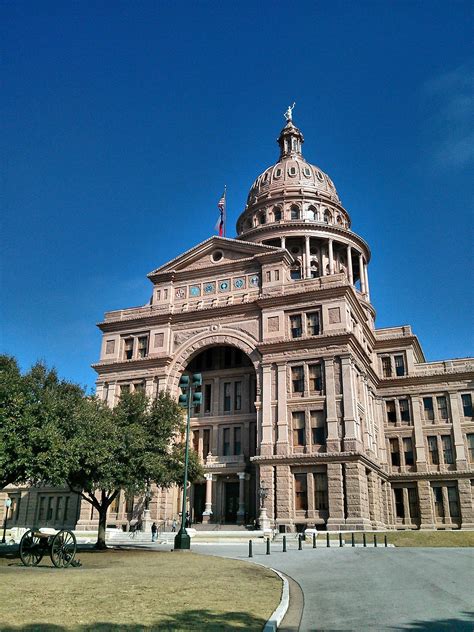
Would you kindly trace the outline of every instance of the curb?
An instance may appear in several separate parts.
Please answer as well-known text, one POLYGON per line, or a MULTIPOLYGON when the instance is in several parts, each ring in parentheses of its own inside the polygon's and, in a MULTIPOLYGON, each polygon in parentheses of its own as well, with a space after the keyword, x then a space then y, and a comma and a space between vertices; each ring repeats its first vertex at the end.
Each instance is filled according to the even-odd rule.
MULTIPOLYGON (((287 611, 289 606, 289 582, 285 576, 277 570, 270 567, 263 567, 268 568, 279 576, 283 583, 282 594, 280 603, 267 621, 263 629, 263 632, 274 632, 277 630, 287 611)), ((262 566, 261 564, 257 564, 262 566)))

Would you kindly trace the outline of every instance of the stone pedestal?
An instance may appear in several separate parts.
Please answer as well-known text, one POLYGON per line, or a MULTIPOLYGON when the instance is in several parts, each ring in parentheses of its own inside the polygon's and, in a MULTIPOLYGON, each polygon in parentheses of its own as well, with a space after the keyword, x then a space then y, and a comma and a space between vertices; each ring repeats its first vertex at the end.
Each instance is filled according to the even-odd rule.
POLYGON ((143 513, 142 522, 142 531, 146 533, 150 533, 151 535, 151 526, 153 522, 151 518, 151 513, 149 509, 145 509, 143 513))
POLYGON ((239 481, 239 505, 237 513, 237 524, 241 525, 245 524, 245 482, 247 478, 247 473, 243 472, 238 473, 239 481))
POLYGON ((265 507, 260 508, 259 517, 259 522, 260 530, 266 531, 271 530, 271 523, 269 517, 268 519, 267 511, 265 507))

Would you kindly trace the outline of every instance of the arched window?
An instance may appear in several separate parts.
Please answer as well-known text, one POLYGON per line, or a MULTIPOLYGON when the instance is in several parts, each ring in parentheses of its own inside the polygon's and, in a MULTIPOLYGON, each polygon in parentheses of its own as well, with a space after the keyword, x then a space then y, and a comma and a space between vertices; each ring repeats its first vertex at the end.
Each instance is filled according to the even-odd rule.
POLYGON ((307 211, 306 214, 306 218, 312 221, 315 221, 317 217, 317 212, 315 207, 314 206, 310 206, 307 211))
POLYGON ((290 214, 291 220, 299 220, 300 218, 300 210, 298 206, 294 205, 292 205, 290 210, 291 212, 290 214))
POLYGON ((259 221, 262 225, 266 223, 266 217, 265 213, 261 213, 259 217, 259 221))
POLYGON ((343 221, 341 215, 338 214, 337 216, 337 220, 336 220, 338 225, 342 225, 343 223, 343 221))
POLYGON ((290 271, 290 278, 293 280, 297 280, 301 279, 301 270, 300 266, 296 264, 297 265, 292 266, 291 270, 290 271))
POLYGON ((331 223, 331 214, 327 208, 324 212, 324 222, 328 224, 331 223))
POLYGON ((274 219, 275 223, 277 221, 281 221, 282 217, 282 213, 280 208, 279 207, 275 207, 273 210, 274 219))

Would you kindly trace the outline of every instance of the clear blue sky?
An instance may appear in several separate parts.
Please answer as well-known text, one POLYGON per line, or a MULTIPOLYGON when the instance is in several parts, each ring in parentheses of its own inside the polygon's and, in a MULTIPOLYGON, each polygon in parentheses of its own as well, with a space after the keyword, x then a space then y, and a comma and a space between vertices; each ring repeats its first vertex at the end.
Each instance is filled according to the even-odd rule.
POLYGON ((146 273, 213 234, 217 213, 216 204, 226 182, 228 189, 228 237, 232 235, 252 180, 278 157, 276 138, 284 122, 282 114, 288 104, 296 100, 294 119, 305 135, 304 157, 330 174, 353 221, 353 229, 369 242, 373 256, 369 271, 372 299, 377 311, 377 327, 411 323, 430 360, 472 355, 472 232, 474 123, 472 2, 348 2, 93 2, 3 1, 0 6, 3 81, 1 154, 4 174, 1 187, 2 221, 1 351, 16 355, 24 369, 41 357, 63 376, 92 387, 95 375, 89 365, 98 359, 100 334, 95 325, 107 310, 145 304, 151 293, 146 273))

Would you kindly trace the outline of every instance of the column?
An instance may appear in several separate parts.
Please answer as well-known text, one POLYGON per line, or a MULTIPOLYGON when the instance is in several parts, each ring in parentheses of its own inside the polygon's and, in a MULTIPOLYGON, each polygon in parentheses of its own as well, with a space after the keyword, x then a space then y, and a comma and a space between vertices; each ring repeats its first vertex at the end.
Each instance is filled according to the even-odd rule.
POLYGON ((118 388, 116 383, 112 384, 109 384, 108 395, 107 400, 107 404, 112 408, 115 406, 117 395, 116 395, 118 388))
POLYGON ((212 513, 212 509, 213 475, 207 472, 205 475, 206 482, 205 499, 205 507, 202 518, 203 523, 209 523, 211 519, 212 513))
POLYGON ((97 399, 101 400, 103 399, 104 383, 98 383, 96 386, 96 395, 97 399))
POLYGON ((273 454, 273 433, 272 422, 271 399, 271 365, 264 365, 262 368, 262 393, 261 391, 262 405, 261 417, 262 425, 262 437, 260 455, 269 455, 273 454))
POLYGON ((307 507, 308 505, 307 513, 307 517, 314 520, 315 516, 315 492, 314 477, 313 472, 308 472, 306 476, 307 476, 307 502, 308 500, 307 507))
POLYGON ((328 243, 329 263, 329 274, 334 274, 334 266, 333 245, 333 240, 329 238, 328 243))
POLYGON ((472 499, 472 485, 469 478, 458 479, 458 491, 460 511, 462 523, 462 528, 474 528, 474 513, 472 499))
POLYGON ((372 527, 369 517, 367 493, 367 482, 365 472, 365 467, 360 463, 345 463, 346 477, 346 494, 347 514, 346 523, 350 528, 365 529, 369 529, 372 527))
POLYGON ((362 295, 366 293, 365 277, 364 272, 364 263, 363 256, 360 252, 359 257, 359 272, 361 291, 362 295))
POLYGON ((277 454, 287 454, 289 449, 288 423, 287 410, 287 369, 286 364, 279 364, 277 367, 277 397, 278 401, 277 416, 277 428, 278 434, 277 438, 276 451, 277 454))
POLYGON ((304 273, 305 278, 310 278, 311 276, 310 255, 310 240, 309 235, 306 235, 305 238, 305 275, 304 273))
POLYGON ((370 300, 369 284, 368 279, 368 266, 366 261, 364 264, 364 277, 365 281, 366 291, 367 300, 370 300))
POLYGON ((353 285, 353 275, 352 254, 352 250, 350 245, 348 245, 347 248, 347 255, 348 275, 348 279, 350 284, 353 285))
POLYGON ((411 396, 415 439, 416 467, 417 471, 423 472, 427 470, 426 455, 422 423, 420 398, 417 396, 411 396))
POLYGON ((215 416, 219 415, 220 399, 220 391, 219 387, 220 383, 219 378, 215 377, 213 382, 212 389, 212 415, 215 416))
POLYGON ((461 421, 459 407, 459 393, 449 393, 450 406, 453 430, 453 434, 456 458, 456 468, 459 470, 463 470, 467 469, 467 463, 464 443, 461 425, 461 421))
POLYGON ((320 272, 320 276, 325 276, 327 275, 325 258, 324 255, 324 248, 322 244, 321 244, 319 248, 319 252, 320 272))
POLYGON ((431 529, 435 528, 434 519, 432 500, 432 489, 429 480, 418 480, 418 495, 420 511, 420 529, 431 529))
POLYGON ((409 525, 413 522, 411 517, 409 504, 408 489, 407 487, 403 487, 402 490, 403 503, 404 513, 404 521, 403 521, 405 525, 409 525))
POLYGON ((285 249, 286 247, 286 239, 283 235, 283 237, 281 237, 281 248, 285 249))
POLYGON ((357 445, 356 428, 356 413, 354 399, 354 388, 352 376, 352 365, 351 358, 347 356, 341 358, 343 391, 344 417, 344 450, 355 450, 357 445))
POLYGON ((329 517, 327 521, 327 530, 340 530, 345 527, 344 504, 344 494, 342 472, 342 465, 339 463, 328 463, 327 468, 328 490, 328 495, 329 517))
POLYGON ((324 358, 324 371, 326 402, 326 407, 327 439, 326 444, 327 452, 339 452, 340 448, 340 441, 338 429, 338 420, 336 406, 335 377, 334 370, 334 358, 324 358))
POLYGON ((154 379, 152 378, 147 378, 145 381, 145 392, 146 396, 150 399, 153 399, 154 393, 154 379))
POLYGON ((245 524, 245 482, 248 475, 244 472, 238 472, 239 482, 239 505, 237 515, 237 524, 245 524))

